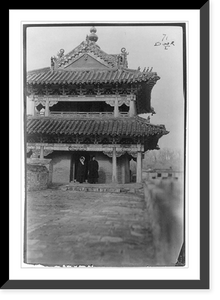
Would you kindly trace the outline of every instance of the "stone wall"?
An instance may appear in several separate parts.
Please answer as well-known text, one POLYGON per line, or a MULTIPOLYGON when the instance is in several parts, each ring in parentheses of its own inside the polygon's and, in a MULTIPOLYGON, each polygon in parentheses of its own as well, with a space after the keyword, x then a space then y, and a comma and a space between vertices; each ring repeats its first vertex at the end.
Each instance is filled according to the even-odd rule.
POLYGON ((172 171, 154 171, 156 172, 143 170, 142 175, 144 180, 165 179, 172 179, 170 178, 177 180, 182 181, 184 176, 184 173, 182 172, 175 172, 171 170, 172 171))
MULTIPOLYGON (((88 156, 89 157, 92 153, 89 152, 85 153, 69 151, 54 151, 46 157, 50 159, 51 163, 51 167, 54 171, 50 174, 52 183, 67 183, 74 180, 75 170, 75 160, 78 160, 80 155, 88 156)), ((98 183, 112 183, 112 158, 106 155, 101 152, 94 152, 94 153, 99 164, 99 176, 98 183)), ((130 164, 127 155, 123 155, 117 158, 117 171, 118 183, 130 183, 130 164)))
POLYGON ((144 182, 144 189, 146 205, 146 210, 147 218, 151 224, 155 250, 157 261, 157 265, 171 266, 177 263, 179 254, 184 241, 184 209, 183 186, 179 182, 171 180, 163 181, 154 180, 154 182, 144 182))
POLYGON ((27 172, 26 181, 26 185, 27 191, 29 191, 47 189, 49 184, 49 172, 46 166, 37 164, 29 163, 27 163, 26 168, 27 172))
MULTIPOLYGON (((99 183, 112 183, 112 158, 109 157, 100 152, 96 154, 96 158, 99 163, 99 183)), ((118 183, 126 183, 130 182, 129 162, 127 157, 128 156, 124 155, 122 156, 117 158, 117 175, 118 183)))
POLYGON ((98 183, 111 183, 112 181, 112 159, 106 155, 105 155, 101 152, 97 152, 95 155, 97 160, 99 164, 99 176, 98 183))
POLYGON ((130 166, 129 161, 127 155, 123 155, 117 158, 117 173, 118 183, 122 184, 131 182, 130 181, 130 166))
POLYGON ((53 166, 51 160, 51 159, 46 158, 42 159, 38 158, 27 158, 27 164, 32 165, 45 166, 47 169, 49 173, 49 184, 53 183, 52 182, 53 166))
POLYGON ((70 176, 71 156, 71 152, 61 151, 54 151, 50 156, 52 159, 53 173, 52 178, 52 182, 55 183, 68 183, 70 180, 70 176))

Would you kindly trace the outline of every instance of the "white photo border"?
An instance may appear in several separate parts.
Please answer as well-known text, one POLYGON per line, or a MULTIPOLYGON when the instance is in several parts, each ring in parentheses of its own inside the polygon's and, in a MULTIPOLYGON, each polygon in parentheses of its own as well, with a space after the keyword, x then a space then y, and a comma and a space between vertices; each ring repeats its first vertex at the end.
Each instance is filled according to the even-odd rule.
POLYGON ((9 104, 10 114, 10 145, 17 144, 16 156, 12 148, 10 149, 10 254, 9 280, 28 280, 32 281, 47 280, 101 280, 117 280, 122 281, 127 280, 146 281, 178 280, 184 281, 192 280, 197 282, 200 278, 200 181, 200 82, 200 9, 196 10, 139 10, 131 11, 114 10, 109 18, 109 10, 93 10, 92 19, 90 10, 10 10, 10 32, 10 100, 9 104), (103 23, 109 22, 126 23, 154 22, 173 23, 187 23, 187 118, 188 130, 186 154, 186 228, 188 243, 186 251, 186 257, 190 257, 186 268, 128 268, 119 270, 114 268, 109 269, 95 268, 24 268, 21 263, 23 248, 22 240, 24 231, 23 225, 24 211, 24 163, 23 146, 24 142, 23 133, 23 71, 23 49, 22 28, 24 23, 72 23, 73 18, 76 23, 88 22, 103 23), (18 252, 17 245, 21 245, 18 252))

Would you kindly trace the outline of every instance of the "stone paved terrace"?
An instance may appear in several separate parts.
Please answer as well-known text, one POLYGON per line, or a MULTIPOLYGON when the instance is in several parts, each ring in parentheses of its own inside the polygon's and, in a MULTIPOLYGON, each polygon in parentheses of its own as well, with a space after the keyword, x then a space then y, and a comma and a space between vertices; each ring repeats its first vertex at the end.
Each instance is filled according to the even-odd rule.
MULTIPOLYGON (((70 185, 53 188, 42 191, 36 191, 28 192, 27 197, 27 230, 25 255, 27 264, 39 264, 48 266, 59 265, 92 265, 95 267, 143 267, 150 266, 155 264, 154 250, 151 231, 147 218, 147 214, 145 208, 145 204, 142 191, 133 193, 135 189, 140 187, 130 185, 130 189, 118 192, 82 191, 64 188, 70 185)), ((80 186, 88 187, 86 184, 80 186)), ((77 186, 75 183, 71 186, 77 186)))

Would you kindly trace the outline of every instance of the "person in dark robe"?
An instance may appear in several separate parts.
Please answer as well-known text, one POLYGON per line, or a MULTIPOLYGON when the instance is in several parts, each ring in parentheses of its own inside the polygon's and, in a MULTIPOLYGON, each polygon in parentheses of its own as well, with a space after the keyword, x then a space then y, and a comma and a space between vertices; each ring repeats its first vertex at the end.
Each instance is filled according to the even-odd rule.
POLYGON ((77 166, 76 178, 76 182, 77 181, 80 183, 86 182, 85 181, 86 172, 85 157, 81 156, 77 166))
POLYGON ((97 183, 98 181, 99 176, 98 172, 99 168, 99 165, 96 159, 95 160, 95 156, 92 156, 92 157, 88 164, 88 182, 91 183, 97 183))

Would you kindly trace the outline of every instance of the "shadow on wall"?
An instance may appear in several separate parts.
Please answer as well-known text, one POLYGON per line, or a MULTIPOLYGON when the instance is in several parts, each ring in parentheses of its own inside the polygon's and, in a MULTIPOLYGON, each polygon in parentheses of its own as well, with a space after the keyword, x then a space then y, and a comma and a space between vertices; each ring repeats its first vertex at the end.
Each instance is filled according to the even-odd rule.
POLYGON ((69 182, 70 176, 70 172, 71 156, 71 152, 63 151, 53 151, 53 152, 45 157, 50 158, 53 160, 51 162, 53 166, 53 170, 52 181, 54 183, 65 183, 69 182))
POLYGON ((101 167, 99 170, 99 174, 98 183, 106 183, 106 176, 105 172, 101 167))

